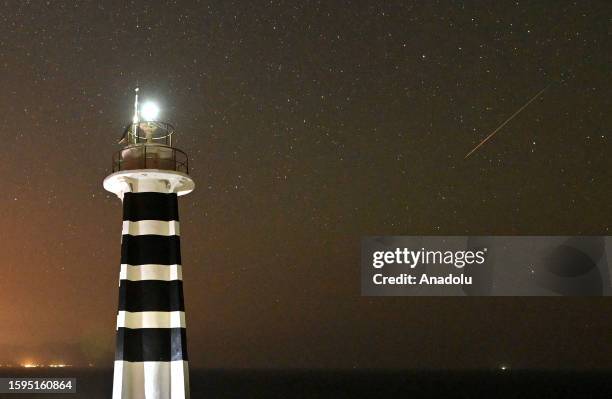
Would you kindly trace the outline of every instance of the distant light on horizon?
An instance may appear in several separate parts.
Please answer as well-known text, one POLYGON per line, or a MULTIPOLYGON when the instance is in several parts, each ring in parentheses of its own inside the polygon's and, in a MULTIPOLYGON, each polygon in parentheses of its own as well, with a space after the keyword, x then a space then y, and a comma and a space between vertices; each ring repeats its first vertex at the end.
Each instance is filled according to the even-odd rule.
MULTIPOLYGON (((26 362, 19 365, 23 368, 63 368, 72 367, 72 365, 71 364, 61 363, 39 364, 41 363, 26 362)), ((10 367, 10 364, 6 366, 10 367)))
POLYGON ((62 368, 69 367, 72 365, 64 364, 49 364, 48 367, 53 368, 62 368))

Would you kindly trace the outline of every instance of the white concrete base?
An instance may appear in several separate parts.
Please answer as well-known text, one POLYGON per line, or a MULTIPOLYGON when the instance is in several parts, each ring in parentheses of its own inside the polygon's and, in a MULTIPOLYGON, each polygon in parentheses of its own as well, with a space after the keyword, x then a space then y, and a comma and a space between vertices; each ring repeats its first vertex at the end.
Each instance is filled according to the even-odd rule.
POLYGON ((115 361, 114 368, 114 372, 113 399, 189 399, 188 361, 159 362, 135 362, 115 361))

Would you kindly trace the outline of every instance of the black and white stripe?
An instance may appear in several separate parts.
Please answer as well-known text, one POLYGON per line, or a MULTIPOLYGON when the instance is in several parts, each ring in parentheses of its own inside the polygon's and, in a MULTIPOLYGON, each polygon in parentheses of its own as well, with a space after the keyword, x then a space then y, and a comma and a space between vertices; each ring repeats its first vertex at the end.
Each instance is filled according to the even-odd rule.
POLYGON ((113 394, 113 399, 143 398, 172 399, 189 397, 188 370, 180 243, 177 195, 173 193, 149 192, 136 193, 128 191, 123 198, 123 220, 116 349, 113 394))

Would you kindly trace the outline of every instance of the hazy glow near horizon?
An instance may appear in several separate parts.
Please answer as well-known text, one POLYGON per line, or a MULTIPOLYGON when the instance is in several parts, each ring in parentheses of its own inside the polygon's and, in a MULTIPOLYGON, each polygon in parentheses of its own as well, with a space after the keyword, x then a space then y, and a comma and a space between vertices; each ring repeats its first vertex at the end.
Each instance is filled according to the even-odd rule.
POLYGON ((29 363, 23 363, 22 362, 21 367, 26 368, 42 368, 46 367, 53 368, 60 368, 71 367, 71 365, 69 364, 59 363, 43 364, 31 363, 27 362, 29 363))

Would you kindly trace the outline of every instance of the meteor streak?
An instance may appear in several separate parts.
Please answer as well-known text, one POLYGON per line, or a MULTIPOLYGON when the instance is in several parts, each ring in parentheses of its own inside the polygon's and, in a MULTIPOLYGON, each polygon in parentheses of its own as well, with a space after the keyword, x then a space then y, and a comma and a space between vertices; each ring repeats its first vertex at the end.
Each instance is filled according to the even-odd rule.
POLYGON ((526 103, 500 125, 470 151, 465 155, 464 159, 466 159, 491 138, 508 123, 514 118, 545 91, 549 87, 547 86, 540 91, 526 103))

